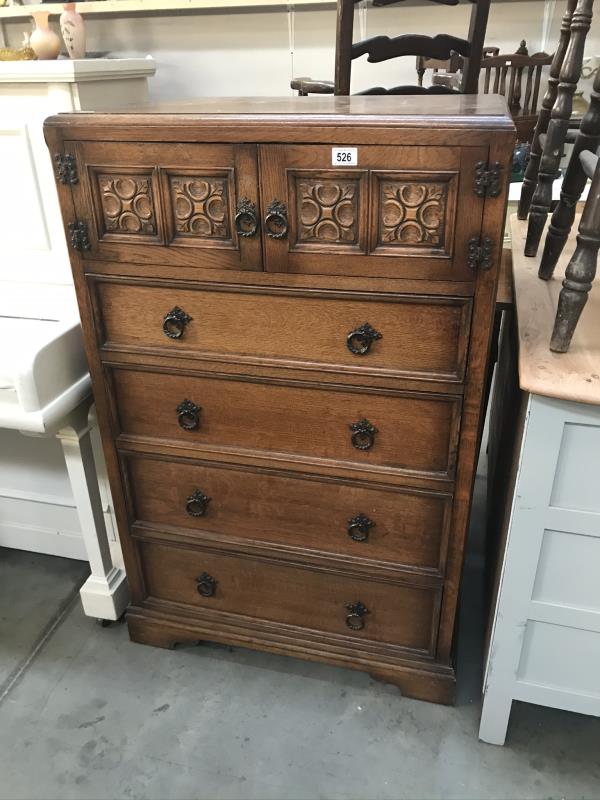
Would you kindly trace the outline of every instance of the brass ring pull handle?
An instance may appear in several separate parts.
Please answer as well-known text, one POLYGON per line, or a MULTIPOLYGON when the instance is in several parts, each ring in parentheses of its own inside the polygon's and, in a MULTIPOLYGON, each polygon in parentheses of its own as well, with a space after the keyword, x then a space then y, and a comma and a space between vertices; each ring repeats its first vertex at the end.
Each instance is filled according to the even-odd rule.
POLYGON ((186 510, 189 515, 193 517, 201 517, 205 515, 208 505, 211 500, 211 498, 202 493, 198 488, 187 498, 186 505, 186 510))
POLYGON ((366 321, 362 326, 350 332, 347 337, 347 346, 351 353, 358 355, 365 355, 369 352, 371 345, 374 341, 382 338, 382 334, 376 330, 366 321))
POLYGON ((179 339, 183 336, 186 325, 193 319, 184 311, 178 306, 176 306, 164 316, 162 328, 164 333, 168 338, 175 339, 179 339))
POLYGON ((347 603, 345 607, 349 612, 346 617, 346 625, 351 629, 357 631, 363 629, 365 625, 364 616, 369 613, 369 609, 360 601, 356 601, 347 603))
POLYGON ((265 229, 268 237, 275 239, 283 239, 287 237, 289 227, 288 223, 287 208, 285 204, 278 200, 273 200, 267 207, 267 213, 265 219, 265 229))
POLYGON ((213 578, 208 572, 204 572, 196 578, 197 590, 199 594, 205 597, 210 597, 214 595, 217 587, 217 579, 213 578))
POLYGON ((349 521, 347 530, 348 534, 354 541, 363 542, 367 540, 369 535, 370 529, 375 526, 375 523, 363 514, 358 514, 349 521))
POLYGON ((247 238, 255 236, 258 230, 258 219, 256 211, 256 205, 247 198, 242 198, 238 203, 236 208, 235 223, 237 233, 239 237, 247 238))
POLYGON ((186 399, 185 399, 177 406, 176 410, 178 417, 178 423, 181 428, 188 431, 198 428, 199 424, 199 416, 201 408, 191 401, 186 399))
POLYGON ((363 418, 357 422, 350 425, 349 427, 352 432, 351 441, 354 448, 361 450, 368 450, 375 444, 375 435, 379 430, 368 421, 369 420, 363 418))

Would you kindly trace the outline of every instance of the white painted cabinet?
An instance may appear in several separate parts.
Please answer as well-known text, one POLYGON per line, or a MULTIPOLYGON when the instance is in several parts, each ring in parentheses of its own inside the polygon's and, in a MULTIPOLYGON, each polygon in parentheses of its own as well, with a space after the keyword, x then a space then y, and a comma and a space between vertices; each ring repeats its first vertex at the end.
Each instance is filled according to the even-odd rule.
MULTIPOLYGON (((525 224, 512 219, 512 234, 519 349, 518 360, 522 408, 522 427, 514 453, 513 487, 509 502, 499 583, 487 657, 480 739, 493 744, 504 744, 513 699, 600 717, 600 279, 595 282, 568 354, 552 354, 548 348, 562 273, 573 248, 571 244, 565 251, 554 280, 545 284, 537 278, 538 260, 521 257, 525 224)), ((513 354, 507 350, 508 330, 504 330, 498 372, 502 375, 503 361, 513 354)), ((499 402, 507 401, 498 393, 499 402)))
POLYGON ((100 472, 100 501, 90 445, 96 435, 86 421, 91 389, 86 367, 66 244, 55 187, 55 169, 43 138, 43 121, 49 115, 77 110, 96 110, 142 104, 148 97, 147 79, 155 73, 155 62, 149 58, 0 63, 0 232, 0 545, 88 560, 93 568, 87 595, 82 592, 86 613, 112 619, 124 601, 124 576, 113 563, 120 555, 102 456, 97 447, 100 472), (34 439, 20 435, 17 431, 51 435, 34 439))

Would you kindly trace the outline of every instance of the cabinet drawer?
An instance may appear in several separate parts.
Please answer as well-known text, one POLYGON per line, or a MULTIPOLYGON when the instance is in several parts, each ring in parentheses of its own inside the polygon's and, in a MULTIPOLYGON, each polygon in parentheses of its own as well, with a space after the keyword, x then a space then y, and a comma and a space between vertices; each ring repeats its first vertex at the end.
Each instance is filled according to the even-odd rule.
POLYGON ((383 471, 390 473, 415 472, 447 479, 453 471, 459 423, 460 398, 443 395, 427 395, 379 390, 363 391, 339 387, 322 388, 317 384, 270 383, 210 374, 201 377, 117 368, 112 372, 121 433, 130 439, 163 440, 202 452, 237 454, 290 463, 322 464, 340 468, 383 471))
POLYGON ((171 526, 203 534, 216 534, 249 542, 272 544, 286 548, 396 564, 417 571, 440 573, 450 520, 451 496, 437 493, 378 488, 338 481, 325 481, 312 477, 294 477, 276 472, 224 467, 219 465, 196 465, 160 460, 131 457, 126 462, 133 503, 132 516, 138 521, 158 526, 171 526))
POLYGON ((313 291, 300 294, 289 291, 229 291, 224 287, 193 290, 173 287, 165 288, 97 281, 93 283, 101 341, 105 346, 137 350, 153 350, 171 354, 274 364, 282 366, 326 368, 359 374, 383 374, 459 381, 463 379, 470 324, 471 300, 464 298, 423 298, 388 294, 366 295, 355 293, 339 294, 313 291))
POLYGON ((224 612, 254 620, 319 631, 355 641, 359 646, 361 642, 386 643, 433 655, 439 604, 439 591, 347 576, 334 572, 317 571, 279 562, 260 561, 212 551, 168 546, 140 540, 139 545, 146 596, 153 601, 181 604, 208 617, 209 612, 224 612))

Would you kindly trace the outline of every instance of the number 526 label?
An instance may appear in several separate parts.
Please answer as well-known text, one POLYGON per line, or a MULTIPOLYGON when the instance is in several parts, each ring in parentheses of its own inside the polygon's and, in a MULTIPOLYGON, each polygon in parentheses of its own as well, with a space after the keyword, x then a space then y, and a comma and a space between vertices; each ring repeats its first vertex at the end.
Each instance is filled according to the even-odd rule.
POLYGON ((344 148, 338 147, 334 147, 332 150, 332 166, 358 166, 358 148, 354 147, 348 147, 344 148))

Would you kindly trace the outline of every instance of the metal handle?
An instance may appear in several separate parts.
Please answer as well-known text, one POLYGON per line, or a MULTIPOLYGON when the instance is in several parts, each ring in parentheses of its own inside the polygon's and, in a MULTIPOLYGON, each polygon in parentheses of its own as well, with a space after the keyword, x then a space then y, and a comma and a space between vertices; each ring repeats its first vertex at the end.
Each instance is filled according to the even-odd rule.
POLYGON ((285 204, 278 200, 274 200, 267 206, 267 213, 265 219, 265 229, 268 237, 275 239, 284 239, 287 235, 289 226, 288 223, 287 208, 285 204))
POLYGON ((363 514, 358 514, 349 521, 347 530, 348 534, 354 541, 361 542, 365 541, 368 539, 370 528, 375 526, 375 523, 363 514))
POLYGON ((197 488, 187 499, 186 504, 186 510, 189 515, 193 517, 201 517, 205 515, 208 505, 211 500, 211 498, 205 495, 197 488))
POLYGON ((376 330, 366 321, 362 326, 350 332, 347 337, 347 347, 353 354, 360 355, 364 355, 369 352, 372 342, 382 338, 382 334, 376 330))
POLYGON ((242 198, 237 204, 235 220, 235 224, 238 236, 246 238, 255 236, 258 229, 258 220, 256 210, 256 205, 247 198, 242 198))
POLYGON ((177 407, 178 423, 181 428, 185 430, 195 430, 199 425, 199 416, 201 408, 191 401, 186 399, 184 399, 177 407))
POLYGON ((183 336, 186 325, 193 319, 184 311, 178 306, 176 306, 164 316, 162 328, 164 333, 168 338, 175 339, 179 339, 183 336))
POLYGON ((345 607, 349 612, 346 617, 346 625, 353 630, 360 630, 364 628, 365 622, 363 618, 366 614, 370 613, 368 608, 360 601, 355 601, 353 602, 347 603, 345 607))
POLYGON ((199 594, 205 597, 209 597, 214 596, 218 581, 208 573, 204 572, 196 578, 197 590, 199 594))
POLYGON ((369 420, 363 418, 357 422, 352 424, 349 427, 352 432, 351 441, 354 448, 361 450, 368 450, 375 444, 375 435, 379 430, 368 421, 369 420))

